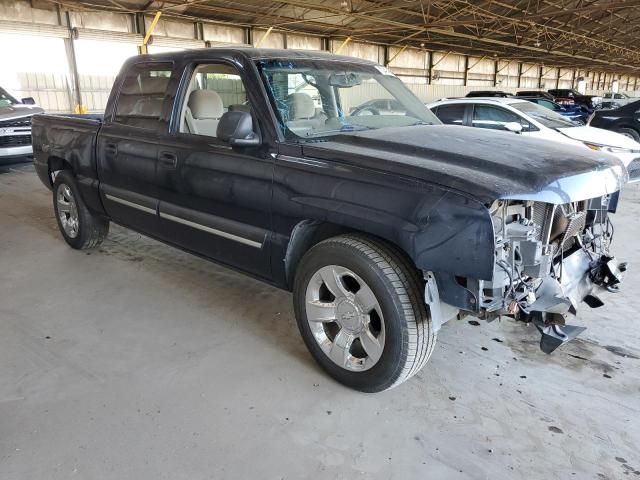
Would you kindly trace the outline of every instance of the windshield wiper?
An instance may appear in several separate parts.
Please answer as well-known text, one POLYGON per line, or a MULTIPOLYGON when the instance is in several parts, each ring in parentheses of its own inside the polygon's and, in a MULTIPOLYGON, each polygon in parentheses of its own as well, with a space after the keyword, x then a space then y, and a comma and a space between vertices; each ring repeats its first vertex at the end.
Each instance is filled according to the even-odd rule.
POLYGON ((375 129, 372 127, 348 125, 344 125, 338 129, 327 130, 311 133, 307 133, 305 137, 313 137, 318 135, 322 135, 338 133, 342 133, 359 131, 370 130, 375 129))

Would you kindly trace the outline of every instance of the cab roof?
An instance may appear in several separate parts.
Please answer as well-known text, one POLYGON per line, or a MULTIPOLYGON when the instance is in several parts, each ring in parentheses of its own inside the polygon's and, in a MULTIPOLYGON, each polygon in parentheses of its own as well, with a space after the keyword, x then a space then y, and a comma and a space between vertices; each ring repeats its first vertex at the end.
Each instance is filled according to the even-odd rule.
POLYGON ((378 65, 372 61, 346 56, 333 54, 327 51, 309 50, 281 49, 256 48, 251 47, 222 46, 215 47, 174 52, 151 54, 145 57, 160 60, 169 60, 196 57, 200 59, 209 57, 212 59, 223 57, 241 56, 252 61, 258 60, 281 59, 336 61, 345 62, 362 65, 378 65))

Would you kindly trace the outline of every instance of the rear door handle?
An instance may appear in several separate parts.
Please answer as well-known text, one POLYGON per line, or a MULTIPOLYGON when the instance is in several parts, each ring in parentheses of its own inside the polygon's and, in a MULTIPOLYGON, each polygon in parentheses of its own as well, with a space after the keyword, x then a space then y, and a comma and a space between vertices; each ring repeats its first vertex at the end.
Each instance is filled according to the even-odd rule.
POLYGON ((117 153, 117 144, 111 143, 107 143, 105 146, 105 152, 110 155, 115 156, 117 153))
POLYGON ((159 155, 159 162, 161 166, 167 168, 176 169, 178 160, 176 153, 166 151, 162 151, 159 155))

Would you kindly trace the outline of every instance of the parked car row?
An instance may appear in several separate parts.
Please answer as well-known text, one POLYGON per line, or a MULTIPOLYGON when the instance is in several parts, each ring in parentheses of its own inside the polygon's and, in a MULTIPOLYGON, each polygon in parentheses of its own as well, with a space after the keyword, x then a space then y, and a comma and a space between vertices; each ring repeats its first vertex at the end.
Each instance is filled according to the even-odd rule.
POLYGON ((507 92, 496 90, 481 90, 469 92, 466 96, 467 98, 488 97, 501 97, 506 98, 515 96, 529 98, 544 98, 564 107, 582 108, 587 115, 597 109, 602 108, 614 108, 625 105, 635 100, 635 99, 623 93, 616 93, 610 92, 606 93, 602 96, 596 95, 585 95, 580 93, 574 89, 551 89, 547 91, 537 90, 532 90, 518 91, 515 95, 507 92))
POLYGON ((589 127, 579 127, 566 118, 533 102, 510 98, 471 98, 436 102, 427 108, 392 72, 369 61, 315 52, 232 47, 134 57, 126 62, 115 81, 104 117, 39 115, 34 118, 34 165, 39 178, 52 192, 53 207, 62 238, 75 249, 99 246, 113 221, 183 249, 232 267, 293 292, 294 309, 302 339, 320 366, 336 380, 358 390, 374 392, 392 388, 419 372, 432 354, 440 327, 449 320, 471 316, 484 320, 508 317, 535 325, 541 334, 540 347, 546 354, 575 337, 583 328, 567 325, 582 303, 592 307, 604 305, 598 294, 618 291, 624 266, 611 256, 611 219, 627 175, 613 148, 634 150, 636 143, 630 138, 589 127), (216 90, 218 83, 199 81, 219 75, 232 82, 242 109, 228 104, 216 90), (363 108, 342 109, 357 97, 363 108), (380 93, 389 100, 377 104, 380 93))
MULTIPOLYGON (((579 125, 568 118, 538 104, 517 97, 505 98, 468 98, 443 100, 427 105, 443 123, 448 124, 514 132, 522 135, 547 141, 568 144, 583 149, 605 151, 618 157, 627 168, 631 167, 633 171, 628 172, 633 176, 632 181, 640 181, 636 165, 640 158, 640 144, 629 136, 591 126, 579 125)), ((596 124, 607 117, 599 115, 596 124)))
POLYGON ((619 93, 610 92, 606 92, 603 96, 602 104, 602 108, 617 108, 628 104, 634 102, 638 100, 638 98, 631 97, 625 93, 617 92, 619 93))
MULTIPOLYGON (((590 114, 584 106, 573 104, 561 105, 549 99, 554 97, 548 92, 522 91, 513 96, 499 91, 480 91, 472 92, 464 98, 450 99, 443 99, 428 105, 443 123, 457 125, 499 130, 505 130, 536 138, 575 145, 580 148, 607 151, 617 156, 629 170, 630 181, 640 181, 640 113, 640 102, 630 103, 628 107, 615 110, 598 110, 590 114)), ((351 115, 405 115, 408 113, 396 99, 372 99, 352 109, 351 115)))
POLYGON ((589 125, 600 128, 617 132, 635 140, 636 142, 640 142, 640 99, 615 109, 600 110, 593 113, 589 119, 589 125))
POLYGON ((35 105, 34 98, 24 98, 20 101, 11 95, 4 89, 0 86, 0 163, 11 162, 24 158, 29 158, 32 153, 31 126, 31 120, 34 114, 43 113, 43 109, 35 105))
POLYGON ((584 124, 587 122, 589 114, 587 110, 578 105, 561 105, 547 98, 536 96, 518 96, 517 98, 535 103, 541 106, 557 113, 577 124, 584 124))

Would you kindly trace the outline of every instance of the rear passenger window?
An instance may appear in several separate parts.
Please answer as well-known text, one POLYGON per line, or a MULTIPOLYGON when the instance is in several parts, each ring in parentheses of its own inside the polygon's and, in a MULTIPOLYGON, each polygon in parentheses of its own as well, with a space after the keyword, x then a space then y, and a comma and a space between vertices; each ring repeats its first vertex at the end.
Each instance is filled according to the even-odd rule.
POLYGON ((436 116, 445 124, 463 125, 464 114, 466 106, 465 104, 453 104, 449 105, 442 105, 437 108, 436 116))
POLYGON ((229 111, 243 111, 250 112, 250 108, 245 87, 241 78, 235 67, 224 64, 207 64, 198 66, 195 70, 190 82, 188 90, 183 104, 180 131, 184 133, 216 137, 218 123, 223 114, 229 111))
POLYGON ((132 67, 128 72, 122 85, 116 107, 115 122, 132 126, 153 130, 162 130, 166 128, 167 118, 163 111, 163 105, 172 69, 172 64, 140 64, 132 67))

